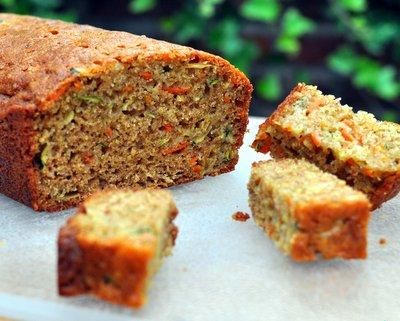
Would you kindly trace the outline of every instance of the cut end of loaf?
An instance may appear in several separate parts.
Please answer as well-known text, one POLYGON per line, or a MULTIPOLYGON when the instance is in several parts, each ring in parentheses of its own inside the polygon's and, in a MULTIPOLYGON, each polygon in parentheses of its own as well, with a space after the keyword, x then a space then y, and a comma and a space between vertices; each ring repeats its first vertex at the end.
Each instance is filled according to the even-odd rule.
POLYGON ((34 130, 38 133, 34 164, 38 181, 37 202, 33 205, 34 209, 53 211, 76 205, 87 195, 98 189, 109 187, 126 187, 137 188, 170 186, 233 170, 238 160, 238 149, 241 145, 248 118, 248 109, 252 87, 245 76, 221 59, 210 55, 201 56, 193 55, 180 59, 170 59, 121 63, 104 66, 100 72, 78 67, 71 69, 71 81, 47 99, 46 104, 51 106, 35 117, 34 130))

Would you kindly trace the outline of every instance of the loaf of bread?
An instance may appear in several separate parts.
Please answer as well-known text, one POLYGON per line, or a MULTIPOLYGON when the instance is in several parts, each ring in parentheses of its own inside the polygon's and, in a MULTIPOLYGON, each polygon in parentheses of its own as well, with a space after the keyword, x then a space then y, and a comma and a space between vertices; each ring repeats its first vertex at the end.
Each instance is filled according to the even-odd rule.
POLYGON ((59 294, 67 296, 89 293, 101 298, 115 303, 138 308, 146 302, 146 294, 150 279, 158 269, 164 257, 170 253, 177 234, 177 228, 172 222, 178 213, 170 192, 162 190, 142 190, 138 191, 122 190, 108 190, 95 193, 80 205, 77 214, 69 219, 65 226, 61 228, 58 241, 58 274, 59 294))
POLYGON ((282 159, 253 163, 251 177, 248 185, 249 193, 249 202, 256 224, 263 228, 279 249, 297 261, 309 261, 316 260, 319 256, 326 259, 338 258, 351 259, 362 259, 366 257, 367 249, 367 227, 371 203, 364 194, 351 188, 342 180, 331 174, 322 172, 318 167, 304 160, 290 159, 282 159))
POLYGON ((317 165, 323 170, 336 175, 355 188, 367 194, 374 208, 378 207, 385 201, 396 195, 400 188, 400 125, 390 122, 377 121, 372 114, 361 111, 354 113, 351 107, 340 104, 340 100, 330 95, 324 95, 314 86, 298 84, 278 108, 260 127, 253 146, 257 150, 265 153, 270 151, 273 157, 282 157, 305 158, 317 165))
POLYGON ((207 175, 217 175, 234 169, 248 120, 248 111, 252 87, 246 76, 222 58, 189 48, 126 33, 108 31, 92 27, 11 14, 0 14, 0 192, 39 210, 55 211, 76 205, 87 195, 100 188, 109 187, 164 187, 200 179, 207 175))

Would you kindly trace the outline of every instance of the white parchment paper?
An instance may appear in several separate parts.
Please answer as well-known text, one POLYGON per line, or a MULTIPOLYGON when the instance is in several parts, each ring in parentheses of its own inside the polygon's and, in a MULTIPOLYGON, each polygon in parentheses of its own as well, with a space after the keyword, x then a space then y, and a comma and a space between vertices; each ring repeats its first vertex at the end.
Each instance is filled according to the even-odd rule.
POLYGON ((282 255, 255 225, 252 219, 244 223, 232 220, 231 215, 237 210, 249 212, 247 201, 248 195, 246 186, 252 162, 267 156, 257 154, 248 147, 254 136, 261 119, 252 118, 239 163, 235 172, 172 188, 180 212, 177 222, 180 230, 173 256, 168 258, 154 280, 150 291, 148 304, 140 311, 125 309, 88 297, 62 298, 56 294, 56 241, 58 229, 74 210, 50 214, 36 212, 0 194, 0 316, 6 316, 21 320, 168 320, 175 321, 198 320, 255 320, 361 320, 400 321, 400 198, 395 198, 374 213, 369 228, 369 258, 365 261, 336 261, 301 264, 294 263, 282 255), (387 240, 386 246, 378 243, 382 236, 387 240))

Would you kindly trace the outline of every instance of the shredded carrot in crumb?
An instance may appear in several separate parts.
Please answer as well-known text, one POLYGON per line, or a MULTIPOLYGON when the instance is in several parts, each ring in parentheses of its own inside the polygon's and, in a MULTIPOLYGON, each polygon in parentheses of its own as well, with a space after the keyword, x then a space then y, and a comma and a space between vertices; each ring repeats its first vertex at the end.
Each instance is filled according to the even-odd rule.
POLYGON ((313 97, 308 106, 307 107, 307 113, 310 113, 315 110, 319 108, 325 104, 325 101, 323 97, 313 97))
POLYGON ((55 101, 57 100, 70 88, 71 84, 72 83, 67 83, 58 88, 54 91, 48 96, 47 96, 46 100, 49 101, 55 101))
POLYGON ((354 159, 350 158, 345 162, 350 166, 354 166, 357 165, 357 164, 354 159))
POLYGON ((153 101, 153 97, 152 99, 151 95, 146 95, 145 97, 145 101, 146 105, 151 105, 153 101))
POLYGON ((91 163, 92 163, 94 157, 93 153, 89 152, 90 151, 86 151, 81 153, 81 158, 84 164, 89 165, 91 163))
POLYGON ((189 164, 193 172, 197 174, 200 174, 202 170, 202 166, 198 164, 198 157, 196 156, 192 156, 189 160, 189 164))
POLYGON ((81 80, 78 80, 73 83, 74 88, 79 90, 80 89, 82 88, 83 84, 81 80))
MULTIPOLYGON (((351 136, 353 141, 355 139, 361 144, 365 143, 364 142, 364 138, 357 129, 357 127, 353 120, 349 119, 345 119, 341 122, 343 123, 351 129, 351 133, 346 129, 343 130, 347 131, 351 136)), ((341 129, 342 134, 345 138, 347 140, 343 133, 341 129)))
POLYGON ((231 98, 229 96, 225 95, 224 95, 223 99, 224 103, 228 104, 231 103, 231 98))
POLYGON ((178 95, 183 95, 187 93, 189 91, 191 87, 187 86, 163 86, 162 89, 163 90, 171 94, 178 95))
POLYGON ((188 145, 188 143, 189 142, 183 141, 174 146, 168 147, 164 149, 161 151, 162 155, 166 156, 171 154, 180 152, 186 149, 188 145))
POLYGON ((354 139, 354 138, 348 129, 344 127, 340 127, 340 131, 342 135, 346 141, 353 141, 354 139))
POLYGON ((122 90, 124 93, 128 93, 133 91, 134 87, 132 84, 129 84, 125 86, 122 90))
POLYGON ((110 138, 112 137, 113 131, 111 127, 107 127, 104 131, 105 135, 110 138))
POLYGON ((317 147, 320 147, 321 145, 321 140, 318 134, 319 133, 314 132, 313 131, 310 135, 312 143, 317 147))
POLYGON ((364 168, 362 171, 364 175, 371 177, 375 176, 374 175, 374 172, 370 169, 368 168, 364 168))
POLYGON ((162 127, 162 131, 163 130, 167 132, 172 132, 174 128, 175 127, 171 124, 169 123, 165 123, 167 124, 162 125, 161 129, 162 127))
POLYGON ((142 78, 147 81, 152 81, 153 79, 153 77, 152 72, 148 71, 142 71, 144 72, 140 72, 139 75, 142 78))

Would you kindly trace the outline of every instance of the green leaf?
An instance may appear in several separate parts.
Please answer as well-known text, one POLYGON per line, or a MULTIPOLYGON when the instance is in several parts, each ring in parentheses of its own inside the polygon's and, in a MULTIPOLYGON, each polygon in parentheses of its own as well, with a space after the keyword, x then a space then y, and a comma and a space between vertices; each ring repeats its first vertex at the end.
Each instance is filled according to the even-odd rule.
POLYGON ((225 1, 226 0, 201 0, 203 1, 199 1, 199 11, 200 15, 206 18, 208 18, 212 17, 215 13, 215 7, 219 4, 225 1))
POLYGON ((156 5, 156 0, 131 0, 129 4, 129 10, 134 13, 136 14, 143 13, 147 12, 153 9, 156 5))
POLYGON ((241 50, 243 46, 243 39, 239 36, 240 27, 239 22, 234 19, 228 18, 221 21, 212 31, 210 38, 210 43, 211 47, 220 51, 226 56, 230 56, 231 57, 237 55, 241 50))
POLYGON ((161 27, 163 31, 169 34, 173 35, 173 38, 176 42, 184 44, 193 39, 201 39, 204 33, 204 25, 206 21, 205 19, 202 19, 198 16, 193 14, 193 12, 184 10, 170 17, 161 20, 161 27))
POLYGON ((289 36, 283 35, 281 35, 277 40, 276 47, 282 52, 292 55, 294 55, 298 53, 300 49, 300 44, 297 38, 289 36))
POLYGON ((241 49, 236 55, 232 56, 227 56, 227 59, 231 61, 231 63, 245 73, 248 73, 253 61, 259 56, 260 52, 259 48, 253 43, 249 42, 243 42, 243 45, 241 49))
POLYGON ((360 13, 358 12, 364 12, 367 8, 367 1, 365 0, 339 0, 339 2, 343 7, 349 11, 360 13))
POLYGON ((335 71, 345 75, 348 75, 353 72, 355 68, 357 63, 357 59, 356 55, 352 49, 346 47, 342 47, 328 57, 328 66, 335 71))
POLYGON ((392 41, 396 39, 400 36, 399 29, 400 31, 400 24, 389 21, 385 22, 382 22, 378 24, 370 25, 367 35, 364 32, 362 42, 365 48, 370 52, 377 55, 381 54, 387 45, 392 41))
POLYGON ((281 6, 278 0, 246 0, 243 4, 240 9, 241 14, 246 18, 252 20, 268 22, 275 22, 279 15, 281 10, 281 6))
POLYGON ((161 29, 166 33, 172 33, 175 28, 175 23, 173 18, 168 17, 161 20, 161 29))
POLYGON ((355 73, 353 80, 356 86, 369 88, 373 87, 377 77, 379 73, 379 69, 380 67, 378 63, 366 57, 358 57, 355 73))
POLYGON ((314 30, 315 29, 315 25, 313 21, 307 18, 300 13, 297 9, 293 8, 289 8, 285 13, 282 19, 282 24, 283 34, 286 36, 295 37, 299 37, 314 30))
POLYGON ((276 100, 281 97, 282 94, 282 90, 280 81, 278 77, 274 74, 268 74, 270 75, 266 75, 257 83, 256 88, 258 95, 264 99, 269 100, 276 100))
POLYGON ((380 69, 374 84, 374 89, 377 94, 382 98, 388 100, 392 100, 398 97, 399 93, 400 85, 396 81, 396 72, 394 68, 390 66, 387 66, 380 69))
POLYGON ((2 6, 6 9, 8 9, 15 6, 16 4, 16 0, 0 0, 0 5, 2 6))

